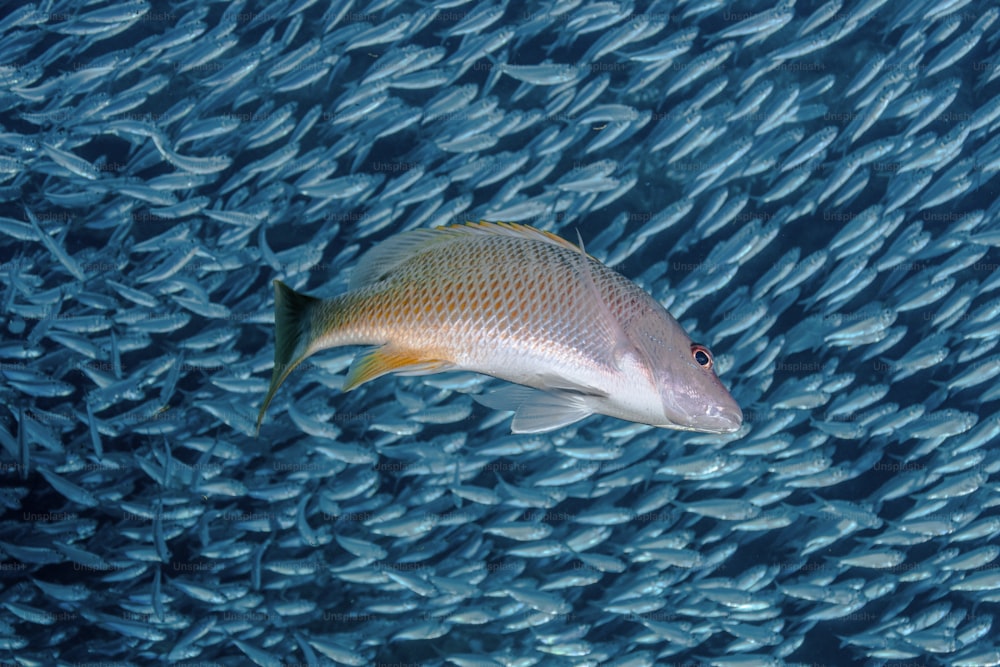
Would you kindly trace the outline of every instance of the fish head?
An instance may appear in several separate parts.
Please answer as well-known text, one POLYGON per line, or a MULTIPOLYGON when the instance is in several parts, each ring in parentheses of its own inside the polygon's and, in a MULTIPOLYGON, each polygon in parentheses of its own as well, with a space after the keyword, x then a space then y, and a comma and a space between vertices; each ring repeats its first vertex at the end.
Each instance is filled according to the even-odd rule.
POLYGON ((651 381, 659 393, 664 421, 653 425, 664 428, 712 433, 730 433, 739 430, 742 425, 743 415, 740 407, 715 373, 713 356, 707 347, 693 342, 675 319, 664 310, 659 313, 651 311, 637 322, 631 336, 639 349, 651 381))

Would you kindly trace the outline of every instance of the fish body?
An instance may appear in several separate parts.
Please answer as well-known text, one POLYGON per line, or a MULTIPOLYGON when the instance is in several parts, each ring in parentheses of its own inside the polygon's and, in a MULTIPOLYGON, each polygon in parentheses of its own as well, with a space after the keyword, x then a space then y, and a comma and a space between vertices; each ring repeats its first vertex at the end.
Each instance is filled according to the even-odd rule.
POLYGON ((513 432, 540 432, 555 429, 596 413, 665 428, 717 433, 735 432, 742 424, 742 412, 713 371, 709 350, 693 342, 665 308, 635 284, 559 237, 524 225, 482 222, 406 232, 386 240, 359 261, 347 293, 325 301, 300 294, 275 280, 276 353, 272 381, 259 415, 258 424, 279 386, 298 364, 320 350, 351 345, 379 346, 354 360, 344 384, 345 392, 387 373, 418 375, 454 370, 477 371, 521 386, 511 386, 477 397, 485 406, 514 411, 513 432))

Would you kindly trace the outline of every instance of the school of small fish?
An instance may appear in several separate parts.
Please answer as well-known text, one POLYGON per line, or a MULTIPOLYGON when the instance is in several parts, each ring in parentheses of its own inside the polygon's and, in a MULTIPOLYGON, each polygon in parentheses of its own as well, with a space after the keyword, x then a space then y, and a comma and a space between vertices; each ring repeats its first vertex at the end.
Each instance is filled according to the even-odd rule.
POLYGON ((687 665, 1000 665, 1000 509, 1000 9, 993 0, 566 1, 471 1, 43 2, 8 5, 0 17, 0 401, 0 662, 23 665, 687 665), (736 433, 668 431, 595 414, 547 433, 511 433, 511 415, 476 404, 498 382, 471 372, 382 379, 342 392, 356 349, 325 350, 302 363, 253 437, 274 361, 274 280, 324 298, 346 293, 361 255, 399 232, 468 221, 523 223, 570 240, 653 295, 714 358, 714 369, 744 413, 736 433))

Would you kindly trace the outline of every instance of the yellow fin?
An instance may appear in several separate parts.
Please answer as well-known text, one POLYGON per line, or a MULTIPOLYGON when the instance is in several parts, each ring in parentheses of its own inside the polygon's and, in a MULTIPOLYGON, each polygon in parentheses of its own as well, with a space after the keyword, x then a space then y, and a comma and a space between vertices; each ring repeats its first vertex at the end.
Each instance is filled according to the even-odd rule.
POLYGON ((390 345, 385 345, 358 356, 352 364, 344 382, 343 391, 350 391, 369 381, 389 373, 395 373, 403 375, 419 375, 437 373, 455 368, 451 361, 428 358, 419 352, 395 348, 390 345))

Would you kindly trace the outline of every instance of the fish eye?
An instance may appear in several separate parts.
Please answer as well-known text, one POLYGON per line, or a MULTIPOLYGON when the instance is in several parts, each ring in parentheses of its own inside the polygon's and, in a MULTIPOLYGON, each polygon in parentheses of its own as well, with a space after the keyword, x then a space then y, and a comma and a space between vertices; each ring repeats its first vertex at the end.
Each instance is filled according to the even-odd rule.
POLYGON ((706 370, 711 370, 714 364, 713 358, 708 348, 700 344, 692 344, 691 347, 692 356, 697 364, 706 370))

